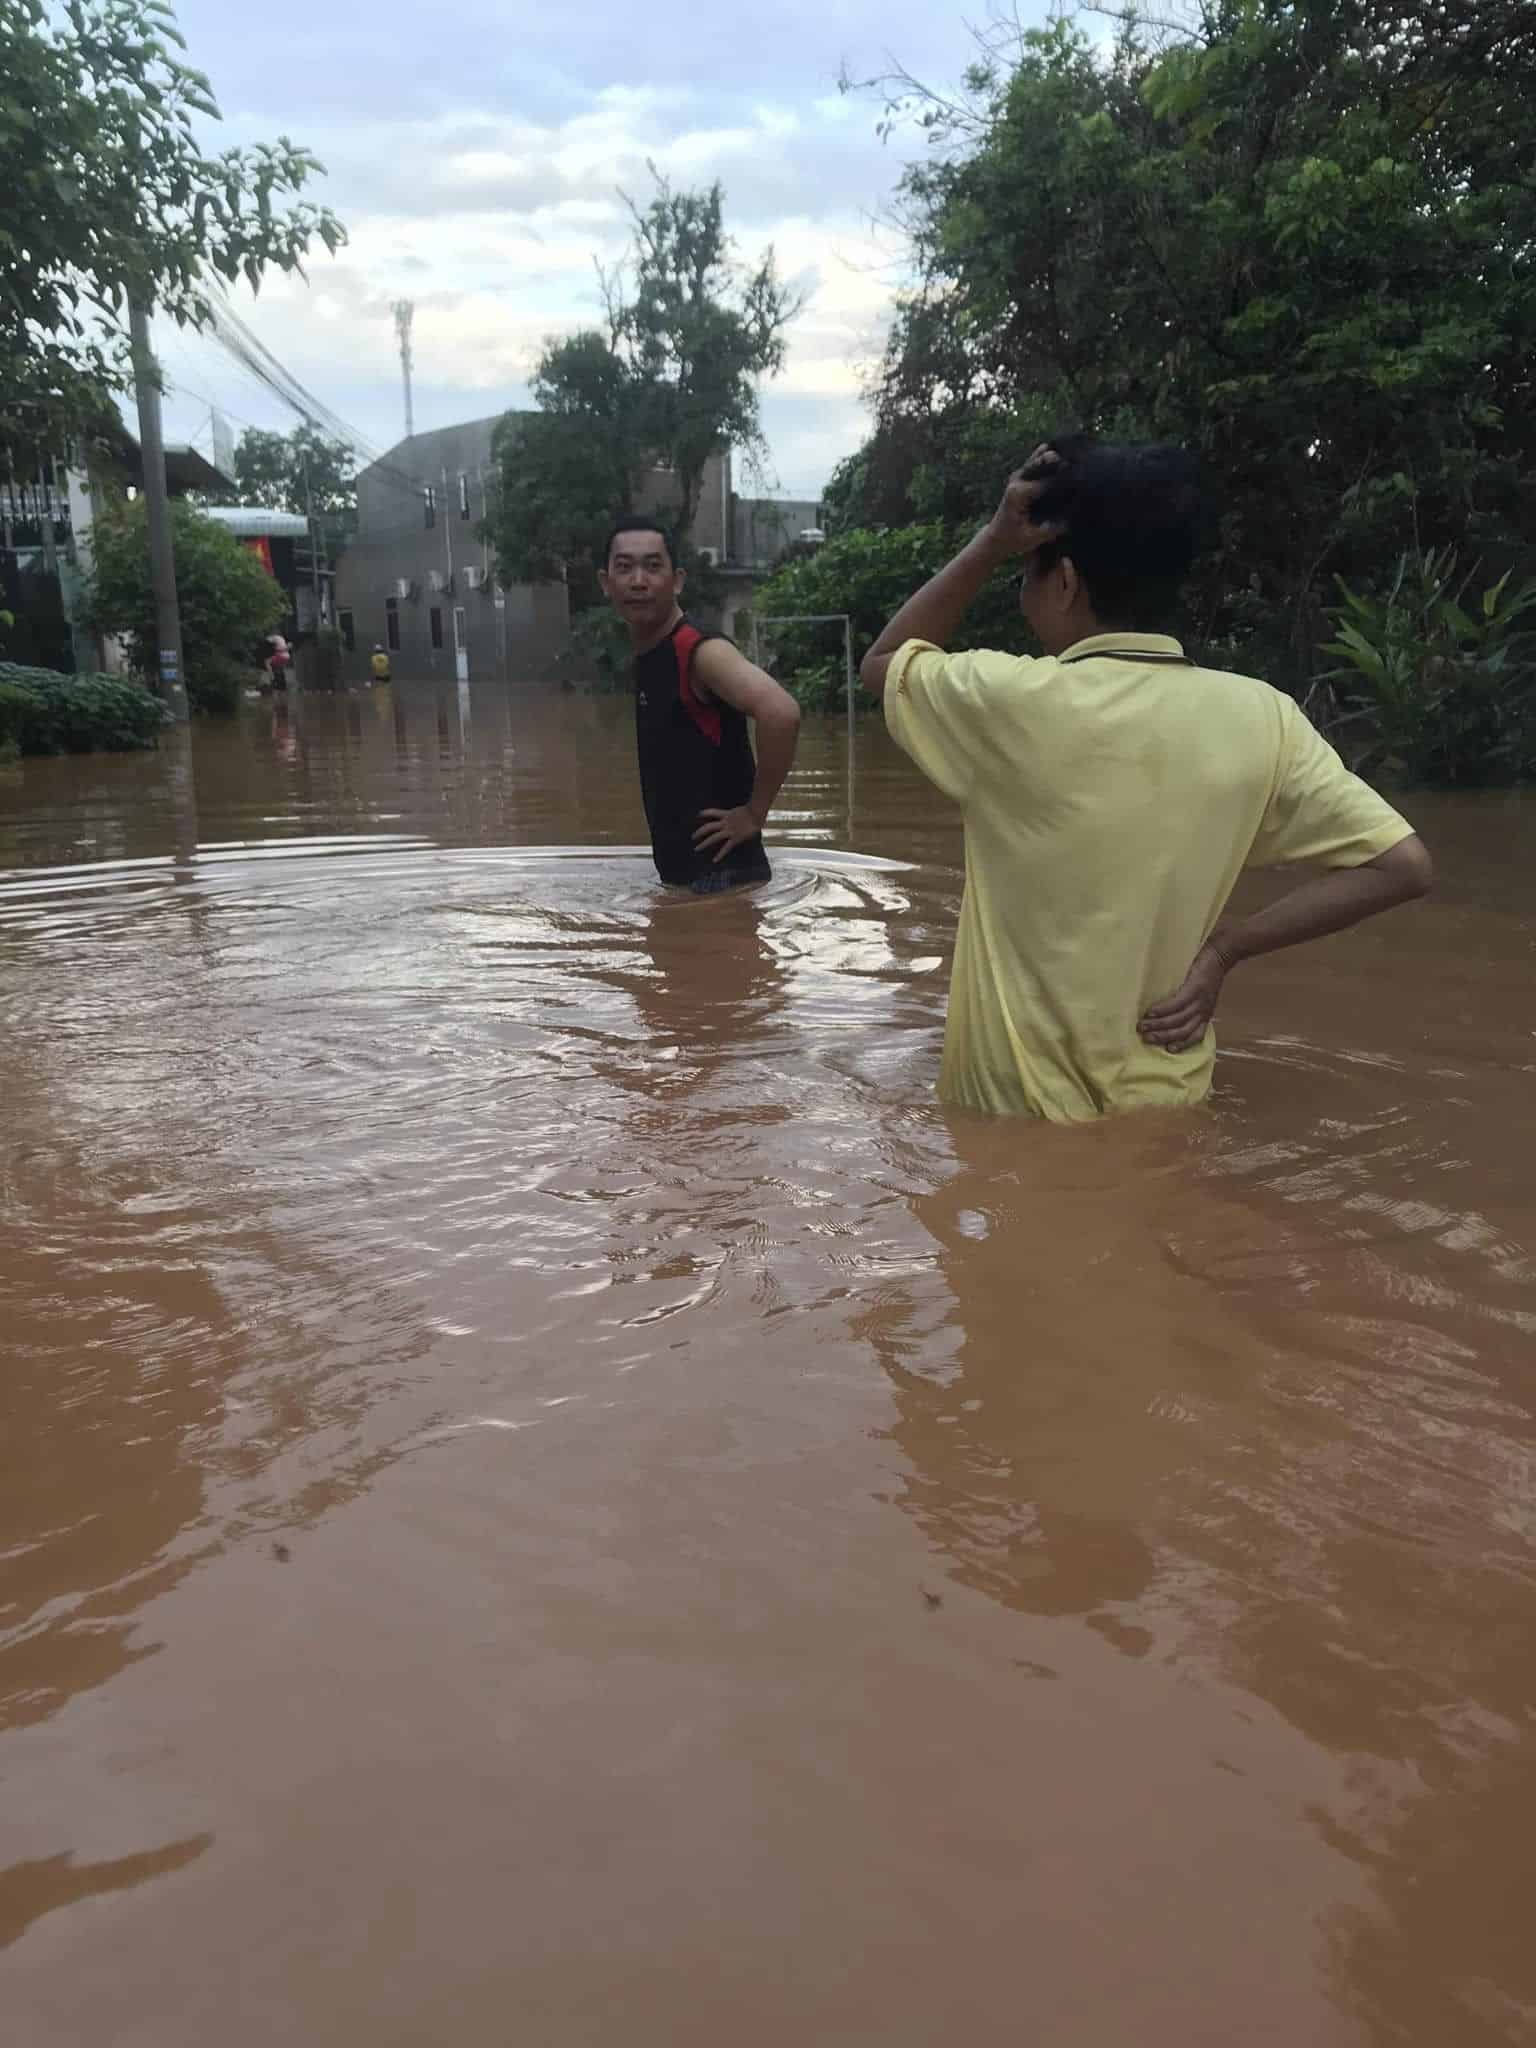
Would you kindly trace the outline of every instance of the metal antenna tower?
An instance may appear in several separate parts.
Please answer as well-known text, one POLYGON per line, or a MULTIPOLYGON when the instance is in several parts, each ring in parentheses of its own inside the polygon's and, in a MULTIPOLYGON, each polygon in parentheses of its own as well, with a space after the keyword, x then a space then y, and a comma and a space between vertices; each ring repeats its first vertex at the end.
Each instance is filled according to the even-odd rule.
POLYGON ((403 299, 394 303, 392 311, 399 342, 404 392, 406 438, 411 439, 414 434, 412 387, 413 354, 411 340, 411 331, 414 312, 414 302, 403 299))

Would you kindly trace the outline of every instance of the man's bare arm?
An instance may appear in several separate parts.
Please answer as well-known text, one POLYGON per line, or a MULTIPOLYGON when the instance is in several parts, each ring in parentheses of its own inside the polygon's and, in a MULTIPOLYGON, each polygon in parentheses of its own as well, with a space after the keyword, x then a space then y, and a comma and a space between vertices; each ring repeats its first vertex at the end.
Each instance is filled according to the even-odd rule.
POLYGON ((908 639, 921 639, 943 648, 969 606, 999 566, 1010 557, 1028 555, 1059 531, 1058 527, 1035 525, 1031 509, 1049 477, 1038 473, 1053 466, 1058 459, 1047 449, 1039 448, 1023 468, 1010 477, 998 510, 962 551, 900 607, 865 655, 860 667, 860 682, 875 698, 882 698, 891 658, 908 639))
POLYGON ((752 719, 756 734, 756 772, 752 794, 746 804, 727 810, 710 808, 701 812, 693 844, 720 862, 733 847, 760 833, 793 763, 801 714, 794 697, 726 640, 709 640, 699 645, 692 660, 694 677, 708 695, 716 697, 752 719))
POLYGON ((1337 932, 1428 892, 1433 882, 1433 863, 1421 839, 1413 833, 1370 863, 1318 874, 1265 909, 1241 920, 1223 920, 1201 949, 1179 989, 1149 1010, 1139 1026, 1142 1038, 1171 1052, 1182 1052, 1198 1044, 1212 1020, 1227 973, 1240 962, 1337 932))
POLYGON ((966 546, 899 609, 864 656, 860 666, 860 679, 864 688, 877 699, 882 697, 889 665, 897 650, 909 639, 921 639, 943 648, 968 608, 1005 557, 989 538, 989 529, 982 529, 966 546))

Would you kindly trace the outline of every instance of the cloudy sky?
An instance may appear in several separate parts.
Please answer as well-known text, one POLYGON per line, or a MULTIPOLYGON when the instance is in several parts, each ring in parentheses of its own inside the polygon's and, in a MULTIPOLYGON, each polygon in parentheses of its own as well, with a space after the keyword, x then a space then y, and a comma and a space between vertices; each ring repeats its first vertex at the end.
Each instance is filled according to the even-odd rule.
MULTIPOLYGON (((879 345, 904 262, 900 239, 878 223, 917 137, 878 138, 876 99, 838 94, 840 70, 868 78, 899 62, 939 84, 955 80, 974 49, 967 23, 986 19, 987 0, 966 14, 944 5, 901 12, 869 0, 783 0, 775 9, 591 0, 447 0, 268 0, 256 11, 221 0, 178 0, 192 61, 210 74, 224 115, 221 147, 287 134, 317 152, 329 170, 320 192, 347 224, 351 241, 335 260, 318 253, 308 283, 277 279, 239 307, 263 341, 330 407, 381 448, 404 433, 392 301, 415 299, 415 421, 423 429, 529 402, 525 377, 543 339, 591 322, 598 310, 593 258, 612 263, 629 240, 620 192, 648 193, 648 158, 680 185, 723 181, 728 223, 745 257, 773 244, 783 273, 808 296, 792 336, 788 370, 763 393, 777 490, 811 497, 864 433, 859 374, 879 345)), ((169 439, 206 438, 209 401, 219 401, 232 423, 288 428, 293 418, 209 340, 172 333, 162 340, 169 439)), ((1047 0, 1020 0, 1022 19, 1041 19, 1047 0)))

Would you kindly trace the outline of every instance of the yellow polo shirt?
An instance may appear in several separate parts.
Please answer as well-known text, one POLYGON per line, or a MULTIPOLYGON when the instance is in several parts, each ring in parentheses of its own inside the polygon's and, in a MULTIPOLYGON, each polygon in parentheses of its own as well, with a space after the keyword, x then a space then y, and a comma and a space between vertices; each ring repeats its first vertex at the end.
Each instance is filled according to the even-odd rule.
POLYGON ((1243 869, 1304 862, 1347 867, 1374 859, 1410 834, 1413 827, 1344 765, 1290 698, 1255 678, 1186 665, 1178 642, 1160 635, 1113 633, 1082 641, 1060 656, 1030 659, 986 650, 949 655, 921 640, 904 643, 889 667, 883 699, 889 732, 929 779, 961 806, 965 825, 965 880, 939 1085, 940 1099, 960 1107, 1073 1121, 1127 1109, 1194 1104, 1210 1089, 1215 1037, 1180 1055, 1144 1044, 1136 1028, 1147 1007, 1179 987, 1243 869))

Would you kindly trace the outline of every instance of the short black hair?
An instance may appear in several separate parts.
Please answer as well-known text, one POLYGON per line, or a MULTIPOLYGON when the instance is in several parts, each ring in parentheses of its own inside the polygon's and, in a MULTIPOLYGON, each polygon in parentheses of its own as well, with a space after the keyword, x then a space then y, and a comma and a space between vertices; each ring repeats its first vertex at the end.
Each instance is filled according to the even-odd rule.
POLYGON ((1165 623, 1176 610, 1181 589, 1199 549, 1206 513, 1197 464, 1188 452, 1174 445, 1099 441, 1086 433, 1059 434, 1045 444, 1060 460, 1035 472, 1051 479, 1035 503, 1033 515, 1038 523, 1061 524, 1065 531, 1038 551, 1034 560, 1045 569, 1068 557, 1075 565, 1096 616, 1114 630, 1152 629, 1165 623))
POLYGON ((663 543, 669 564, 675 568, 678 564, 677 552, 670 529, 660 520, 643 514, 622 516, 610 529, 603 553, 603 565, 605 569, 611 557, 615 541, 623 534, 631 532, 653 532, 659 535, 663 543))

